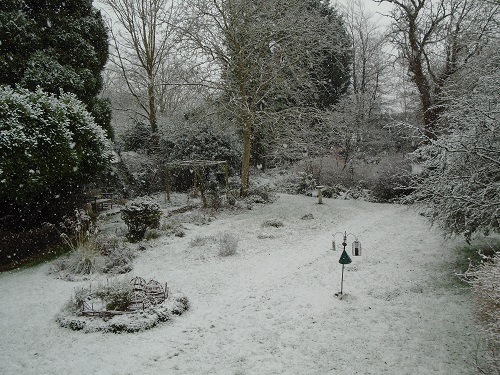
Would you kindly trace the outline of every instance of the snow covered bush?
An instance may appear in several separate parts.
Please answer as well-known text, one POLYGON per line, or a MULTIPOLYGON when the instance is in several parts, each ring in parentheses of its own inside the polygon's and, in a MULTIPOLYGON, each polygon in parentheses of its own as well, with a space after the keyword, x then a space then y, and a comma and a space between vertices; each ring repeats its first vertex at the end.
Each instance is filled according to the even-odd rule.
POLYGON ((189 241, 189 246, 192 247, 199 247, 216 242, 217 242, 217 237, 215 236, 196 236, 189 241))
POLYGON ((126 273, 132 271, 132 262, 136 255, 133 249, 115 236, 96 234, 85 236, 78 236, 77 243, 67 242, 73 249, 68 255, 59 259, 53 263, 50 272, 60 278, 67 280, 76 280, 80 278, 85 278, 93 274, 103 273, 116 275, 126 273))
MULTIPOLYGON (((6 87, 0 87, 0 206, 2 213, 20 216, 21 212, 35 202, 38 213, 43 212, 44 204, 57 199, 62 195, 78 191, 81 185, 88 182, 107 166, 112 157, 110 145, 102 129, 96 125, 93 119, 82 103, 72 94, 62 94, 57 98, 40 90, 33 92, 23 89, 13 89, 6 87)), ((16 224, 24 225, 31 220, 26 220, 16 224)), ((31 212, 29 216, 36 216, 31 212)))
POLYGON ((146 231, 149 227, 155 229, 160 227, 160 220, 162 213, 159 205, 149 197, 139 197, 127 203, 121 210, 121 216, 128 228, 129 232, 129 237, 133 240, 139 240, 143 238, 146 231))
POLYGON ((498 252, 490 259, 482 263, 473 273, 473 277, 471 281, 473 296, 476 302, 476 308, 478 312, 478 317, 484 324, 486 331, 491 337, 500 350, 500 253, 498 252))
POLYGON ((219 256, 228 256, 235 255, 237 251, 238 245, 239 240, 237 236, 228 232, 220 233, 217 240, 219 248, 219 256))
POLYGON ((228 130, 223 130, 214 125, 204 123, 194 127, 190 131, 184 128, 180 131, 174 132, 170 137, 161 140, 161 144, 162 150, 167 160, 227 160, 231 168, 239 168, 240 164, 240 148, 238 140, 234 133, 228 130))
POLYGON ((141 122, 137 122, 127 129, 121 137, 121 140, 123 144, 123 151, 143 151, 148 152, 153 149, 151 129, 148 125, 141 122))
POLYGON ((249 204, 260 203, 264 204, 271 203, 275 202, 278 198, 278 196, 271 186, 261 185, 259 186, 251 186, 248 192, 248 196, 244 200, 249 204))
POLYGON ((263 222, 262 226, 265 227, 270 227, 279 228, 284 226, 283 222, 281 220, 272 218, 274 219, 269 219, 263 222))
POLYGON ((133 151, 119 152, 118 172, 121 176, 122 189, 126 192, 128 196, 146 195, 159 191, 164 188, 165 179, 164 164, 158 157, 133 151))
POLYGON ((121 279, 112 279, 103 284, 99 285, 92 292, 94 296, 104 302, 105 310, 126 311, 132 301, 133 295, 132 297, 133 288, 132 284, 127 280, 121 279))
POLYGON ((78 247, 69 257, 59 262, 60 268, 61 270, 73 275, 88 275, 100 273, 104 270, 105 264, 105 257, 94 247, 88 243, 78 247))
POLYGON ((488 349, 483 357, 484 363, 478 364, 482 371, 481 373, 492 373, 500 370, 500 270, 500 252, 497 251, 492 257, 482 257, 485 259, 478 265, 473 267, 463 276, 470 284, 472 288, 472 296, 475 302, 475 309, 477 318, 480 324, 480 329, 485 337, 488 349))
POLYGON ((161 231, 157 229, 153 228, 147 228, 144 234, 144 238, 147 242, 148 241, 159 238, 161 235, 161 231))
POLYGON ((110 124, 111 114, 110 102, 99 95, 103 87, 102 73, 108 58, 108 31, 101 13, 93 6, 91 1, 78 1, 56 0, 47 1, 31 0, 2 0, 0 10, 0 84, 12 87, 22 87, 35 92, 39 88, 59 96, 61 91, 73 93, 83 102, 97 124, 108 131, 110 137, 112 132, 110 124))
POLYGON ((161 225, 160 229, 170 236, 173 235, 177 237, 184 237, 185 233, 183 228, 181 222, 178 221, 173 219, 166 219, 161 225))
POLYGON ((296 192, 300 194, 305 194, 310 191, 315 190, 317 184, 315 179, 312 173, 302 172, 298 172, 297 179, 297 190, 296 192))
POLYGON ((136 252, 132 248, 128 246, 120 246, 107 254, 105 257, 105 266, 103 272, 107 274, 122 274, 130 272, 132 269, 132 262, 136 256, 136 252))
POLYGON ((62 94, 59 99, 40 90, 32 92, 23 89, 15 90, 3 86, 0 90, 0 129, 2 136, 0 140, 0 182, 2 195, 8 193, 9 197, 17 202, 25 202, 54 184, 68 179, 83 182, 85 177, 104 169, 111 157, 111 149, 102 129, 97 126, 81 102, 73 94, 62 94))
MULTIPOLYGON (((167 161, 192 160, 208 160, 227 161, 229 165, 230 170, 236 170, 241 166, 240 151, 240 146, 237 138, 234 133, 228 130, 222 130, 211 124, 204 124, 196 126, 192 126, 190 130, 185 127, 179 130, 173 132, 160 140, 161 151, 164 157, 167 161)), ((172 169, 172 179, 171 184, 173 188, 183 190, 192 187, 193 175, 187 168, 172 169)), ((204 172, 198 171, 205 177, 204 172)))
POLYGON ((471 77, 460 77, 456 85, 451 85, 447 90, 447 108, 441 116, 441 125, 447 129, 441 136, 416 151, 413 156, 422 166, 423 172, 415 183, 416 190, 406 201, 419 203, 425 215, 441 227, 449 234, 465 234, 468 239, 476 231, 500 231, 499 211, 500 203, 500 98, 498 94, 500 90, 500 55, 498 47, 482 69, 475 65, 471 67, 469 73, 471 77), (467 87, 461 88, 465 81, 467 87))

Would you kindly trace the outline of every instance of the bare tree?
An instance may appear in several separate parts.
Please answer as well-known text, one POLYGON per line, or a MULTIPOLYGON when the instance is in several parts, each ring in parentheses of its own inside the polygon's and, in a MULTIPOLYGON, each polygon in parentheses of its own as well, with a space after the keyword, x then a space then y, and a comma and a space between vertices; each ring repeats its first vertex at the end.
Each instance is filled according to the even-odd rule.
POLYGON ((167 101, 172 99, 166 91, 169 87, 163 84, 166 77, 166 72, 170 70, 169 64, 178 68, 177 53, 177 41, 176 26, 179 7, 176 0, 102 0, 103 4, 109 7, 114 14, 111 28, 113 49, 111 54, 113 63, 118 70, 129 92, 140 109, 139 113, 149 124, 153 139, 153 145, 158 143, 158 112, 165 109, 167 101))
POLYGON ((345 40, 338 39, 340 24, 330 22, 316 9, 309 7, 307 2, 296 0, 292 1, 204 0, 191 1, 189 6, 190 22, 183 28, 191 47, 205 57, 215 69, 212 80, 204 82, 221 93, 218 102, 230 119, 240 128, 243 139, 241 182, 241 195, 246 195, 248 190, 252 141, 257 131, 263 131, 264 124, 271 124, 275 127, 281 127, 284 116, 276 115, 292 108, 295 112, 317 94, 310 68, 319 63, 318 52, 328 50, 339 57, 336 63, 341 64, 340 57, 347 50, 345 40))
POLYGON ((345 167, 359 149, 361 141, 367 138, 370 131, 369 127, 380 115, 384 96, 384 85, 387 85, 389 69, 391 65, 391 58, 386 50, 388 46, 388 38, 374 14, 366 9, 362 0, 349 0, 342 9, 343 14, 353 47, 352 66, 352 84, 348 93, 339 103, 331 114, 330 119, 337 133, 335 146, 332 151, 338 159, 343 161, 345 167))
POLYGON ((352 40, 353 48, 352 91, 354 95, 357 106, 363 118, 369 118, 376 109, 380 106, 381 96, 383 93, 382 82, 391 64, 390 57, 384 49, 387 45, 387 34, 381 27, 374 14, 366 10, 362 0, 350 0, 343 9, 343 13, 346 20, 346 24, 352 40))
POLYGON ((498 94, 500 87, 500 72, 498 68, 500 63, 499 45, 498 41, 490 46, 486 47, 482 55, 474 56, 463 70, 449 81, 443 90, 443 97, 446 103, 446 107, 439 119, 449 131, 413 153, 416 161, 422 164, 424 172, 417 179, 414 193, 408 198, 409 202, 419 203, 424 209, 428 216, 450 234, 464 234, 470 239, 471 233, 479 231, 500 231, 499 210, 500 206, 500 102, 498 94))
POLYGON ((423 117, 424 131, 428 139, 436 138, 436 127, 439 114, 442 110, 441 95, 444 85, 450 76, 463 68, 469 59, 478 54, 498 25, 499 4, 485 1, 469 0, 374 0, 378 3, 385 2, 395 4, 391 16, 393 20, 392 29, 392 40, 399 50, 402 58, 406 63, 412 80, 418 91, 423 117))

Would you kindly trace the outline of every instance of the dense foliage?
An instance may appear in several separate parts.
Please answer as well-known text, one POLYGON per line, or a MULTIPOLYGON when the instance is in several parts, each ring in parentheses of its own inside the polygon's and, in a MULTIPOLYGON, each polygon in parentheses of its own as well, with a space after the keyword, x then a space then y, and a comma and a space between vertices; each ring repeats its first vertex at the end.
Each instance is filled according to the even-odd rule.
POLYGON ((308 0, 307 9, 313 14, 317 14, 318 18, 322 18, 323 22, 318 25, 316 38, 321 38, 326 37, 333 41, 330 46, 326 46, 313 52, 313 64, 309 64, 309 68, 315 93, 311 105, 324 109, 337 103, 341 97, 347 90, 350 83, 352 58, 351 41, 347 33, 346 26, 344 21, 335 8, 331 7, 328 2, 319 0, 308 0))
POLYGON ((414 155, 417 161, 423 162, 424 172, 417 182, 416 191, 411 195, 410 200, 421 204, 428 215, 449 233, 454 234, 464 233, 469 237, 475 231, 500 231, 499 210, 500 204, 500 102, 498 94, 500 87, 500 56, 496 50, 487 61, 483 60, 486 66, 472 64, 466 75, 457 78, 457 83, 448 89, 449 97, 446 111, 443 113, 441 123, 447 129, 446 134, 419 149, 414 155), (452 95, 458 91, 460 95, 452 95))
POLYGON ((33 91, 38 87, 57 95, 62 91, 74 93, 87 107, 99 125, 108 131, 108 135, 112 134, 110 124, 110 104, 105 100, 97 97, 103 86, 101 74, 108 58, 108 40, 107 31, 100 13, 92 5, 92 0, 71 1, 57 0, 5 0, 0 3, 0 83, 13 87, 19 85, 33 91))
POLYGON ((202 160, 227 161, 232 169, 235 170, 239 168, 241 162, 240 155, 241 151, 236 137, 233 132, 219 129, 210 124, 201 124, 192 129, 173 133, 167 138, 163 138, 161 142, 161 148, 166 160, 171 161, 202 160))
POLYGON ((78 186, 88 181, 90 176, 104 169, 111 158, 111 149, 103 130, 97 125, 82 103, 72 94, 63 94, 58 98, 39 89, 35 93, 24 89, 13 89, 3 86, 0 91, 0 205, 2 213, 14 215, 18 219, 4 221, 2 226, 8 224, 14 227, 21 225, 17 220, 25 222, 22 212, 31 217, 37 217, 36 213, 29 210, 36 203, 40 210, 50 199, 55 199, 64 192, 68 195, 72 189, 79 190, 78 186))
POLYGON ((139 240, 143 238, 145 233, 148 228, 152 229, 159 228, 162 212, 158 204, 148 197, 141 197, 127 203, 121 210, 121 216, 129 230, 128 236, 132 240, 139 240))

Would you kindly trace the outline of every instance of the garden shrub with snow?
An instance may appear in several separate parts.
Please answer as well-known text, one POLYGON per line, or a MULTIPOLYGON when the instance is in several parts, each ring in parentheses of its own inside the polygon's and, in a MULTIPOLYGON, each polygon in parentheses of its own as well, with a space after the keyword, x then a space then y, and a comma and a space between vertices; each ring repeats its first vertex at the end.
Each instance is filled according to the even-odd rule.
POLYGON ((314 159, 297 164, 298 169, 288 182, 285 192, 314 196, 318 184, 323 185, 323 198, 357 199, 376 202, 393 202, 411 192, 410 186, 411 182, 411 165, 409 161, 397 155, 389 155, 375 160, 375 162, 363 158, 353 159, 346 164, 340 163, 333 157, 326 157, 314 159))
POLYGON ((235 255, 237 251, 239 239, 236 235, 228 232, 220 233, 218 238, 219 254, 221 256, 228 256, 235 255))
POLYGON ((234 132, 228 129, 222 129, 212 124, 203 123, 199 124, 190 124, 189 128, 181 126, 178 130, 174 130, 165 137, 160 140, 160 144, 161 150, 167 160, 171 161, 182 160, 224 160, 228 162, 230 168, 235 170, 239 167, 241 162, 239 141, 234 132))
POLYGON ((500 352, 500 252, 496 251, 492 256, 488 256, 482 255, 483 261, 479 264, 470 268, 462 277, 471 285, 472 291, 472 296, 475 303, 475 308, 476 316, 480 324, 480 329, 484 336, 488 347, 483 356, 483 363, 478 363, 477 365, 481 373, 492 373, 500 370, 500 357, 498 353, 500 352))
POLYGON ((50 272, 59 278, 71 281, 89 277, 90 275, 102 273, 111 274, 122 274, 132 271, 132 262, 136 255, 134 250, 123 241, 114 235, 94 234, 88 235, 79 235, 75 243, 68 241, 68 243, 73 249, 68 255, 55 261, 51 268, 50 272))
POLYGON ((282 221, 278 219, 273 218, 271 219, 265 220, 262 224, 263 227, 270 227, 279 228, 284 226, 284 225, 282 221))
POLYGON ((59 98, 45 93, 41 89, 34 92, 22 89, 15 90, 1 86, 0 91, 0 156, 0 201, 13 201, 17 204, 24 204, 43 193, 50 193, 50 188, 59 184, 63 184, 87 182, 88 177, 105 168, 111 158, 111 147, 104 134, 104 130, 97 125, 82 103, 73 94, 62 94, 59 98))
POLYGON ((189 300, 181 293, 176 293, 169 296, 161 303, 152 305, 135 311, 130 309, 134 296, 134 291, 131 280, 125 279, 107 281, 105 284, 100 284, 95 287, 77 289, 71 299, 56 317, 56 321, 63 327, 88 333, 93 332, 129 333, 147 330, 154 327, 160 323, 171 320, 174 315, 180 315, 189 309, 189 300), (91 303, 96 314, 83 314, 89 303, 91 303))
POLYGON ((499 172, 500 158, 500 98, 498 94, 500 87, 500 54, 497 47, 494 53, 486 62, 482 68, 480 63, 460 77, 458 81, 447 88, 447 97, 446 110, 440 118, 440 126, 445 127, 447 132, 421 147, 412 154, 414 160, 422 166, 422 174, 417 176, 413 182, 416 189, 408 198, 406 202, 418 204, 425 215, 449 234, 464 234, 469 241, 472 234, 478 232, 488 233, 493 232, 500 233, 500 222, 498 213, 500 190, 500 176, 499 172), (460 86, 467 82, 466 89, 460 86))
POLYGON ((121 216, 128 228, 129 232, 128 236, 133 240, 139 240, 143 238, 148 228, 155 229, 160 228, 160 220, 162 213, 159 205, 152 199, 148 197, 139 197, 127 203, 121 211, 121 216))
POLYGON ((172 219, 166 219, 162 224, 160 228, 160 229, 168 235, 173 235, 177 237, 183 237, 185 236, 185 232, 182 225, 179 221, 172 219))
MULTIPOLYGON (((52 228, 51 232, 64 231, 63 227, 58 227, 65 217, 77 207, 83 184, 92 180, 94 176, 105 169, 112 157, 111 147, 102 128, 98 126, 83 104, 72 94, 61 93, 59 97, 48 94, 39 89, 35 93, 22 89, 13 89, 6 87, 0 87, 0 230, 2 234, 1 241, 6 245, 0 255, 0 264, 6 259, 14 261, 46 251, 45 239, 36 237, 41 227, 52 228)), ((53 234, 42 231, 39 236, 49 237, 53 234)), ((48 243, 56 244, 59 237, 48 243)))
POLYGON ((500 348, 500 253, 496 253, 492 258, 485 262, 473 273, 474 277, 471 282, 474 297, 477 303, 476 307, 478 311, 478 316, 485 324, 485 330, 490 336, 498 348, 500 348))
POLYGON ((374 197, 381 202, 390 202, 409 194, 411 191, 410 187, 411 183, 411 165, 409 160, 399 159, 394 160, 387 160, 379 164, 375 168, 377 173, 371 179, 369 186, 374 197))
MULTIPOLYGON (((253 209, 255 204, 267 204, 275 202, 278 198, 274 186, 265 185, 257 185, 251 186, 246 197, 244 197, 242 201, 247 209, 253 209)), ((236 201, 236 207, 238 205, 236 201)))

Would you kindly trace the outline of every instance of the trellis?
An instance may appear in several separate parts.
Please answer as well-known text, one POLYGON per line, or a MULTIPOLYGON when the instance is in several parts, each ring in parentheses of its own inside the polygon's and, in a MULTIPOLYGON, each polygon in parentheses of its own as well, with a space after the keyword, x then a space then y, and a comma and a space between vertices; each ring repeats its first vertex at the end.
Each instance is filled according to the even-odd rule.
MULTIPOLYGON (((229 185, 229 165, 227 161, 198 160, 190 160, 186 161, 177 161, 171 162, 166 164, 166 195, 165 200, 170 202, 170 168, 180 167, 182 168, 189 167, 194 174, 193 179, 193 195, 196 199, 198 195, 198 179, 202 179, 202 175, 200 175, 199 170, 201 167, 203 170, 207 167, 216 166, 223 166, 225 175, 226 195, 226 201, 229 205, 230 192, 229 185)), ((204 209, 207 205, 206 200, 204 193, 204 189, 200 189, 204 209)))
POLYGON ((166 282, 164 286, 157 281, 152 279, 148 282, 144 279, 140 277, 135 277, 130 282, 133 286, 130 303, 126 311, 111 310, 106 310, 105 302, 99 298, 94 293, 90 293, 83 302, 81 313, 85 316, 97 316, 101 317, 106 316, 120 315, 133 313, 162 303, 168 298, 168 287, 166 282))

